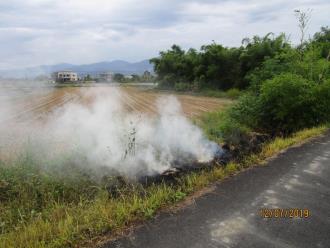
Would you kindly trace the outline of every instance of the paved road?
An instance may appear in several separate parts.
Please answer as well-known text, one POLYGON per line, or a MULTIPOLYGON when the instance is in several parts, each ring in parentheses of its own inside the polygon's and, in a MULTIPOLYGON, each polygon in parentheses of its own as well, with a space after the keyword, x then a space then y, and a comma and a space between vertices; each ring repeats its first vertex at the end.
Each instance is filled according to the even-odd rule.
POLYGON ((178 248, 251 247, 295 247, 299 248, 306 247, 330 247, 330 134, 328 133, 325 137, 319 138, 302 146, 290 149, 269 162, 267 166, 250 169, 217 185, 213 192, 196 199, 195 203, 189 206, 175 214, 162 214, 138 229, 128 236, 107 244, 103 247, 110 248, 134 247, 147 248, 178 248), (259 212, 260 208, 305 208, 311 210, 311 217, 302 219, 298 218, 266 219, 260 217, 259 212))

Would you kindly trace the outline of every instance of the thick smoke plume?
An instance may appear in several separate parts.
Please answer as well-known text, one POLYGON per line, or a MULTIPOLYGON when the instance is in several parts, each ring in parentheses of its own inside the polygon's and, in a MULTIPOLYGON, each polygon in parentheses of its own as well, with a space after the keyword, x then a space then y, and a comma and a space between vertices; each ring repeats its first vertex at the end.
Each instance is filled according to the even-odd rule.
POLYGON ((180 103, 174 96, 162 97, 157 100, 157 116, 140 113, 136 113, 127 111, 119 88, 113 87, 110 92, 101 93, 92 89, 88 91, 86 98, 93 99, 91 103, 70 103, 51 114, 40 124, 35 124, 33 129, 26 127, 26 135, 31 143, 38 143, 41 148, 37 151, 49 157, 59 156, 63 153, 76 153, 76 163, 84 163, 89 166, 96 167, 107 167, 115 172, 129 177, 133 177, 158 174, 168 169, 174 164, 187 163, 194 161, 205 162, 211 160, 218 149, 216 144, 207 140, 200 129, 183 115, 180 103))

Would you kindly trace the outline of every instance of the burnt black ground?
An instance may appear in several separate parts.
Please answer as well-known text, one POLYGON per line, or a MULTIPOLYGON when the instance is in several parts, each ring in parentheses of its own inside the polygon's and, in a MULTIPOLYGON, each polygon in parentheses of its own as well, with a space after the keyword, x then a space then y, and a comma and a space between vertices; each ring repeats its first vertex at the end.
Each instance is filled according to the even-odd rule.
POLYGON ((135 247, 148 248, 176 248, 241 247, 330 247, 330 133, 314 140, 299 147, 293 147, 268 162, 266 166, 255 167, 217 184, 214 191, 199 198, 191 205, 174 214, 162 214, 134 231, 130 235, 108 243, 102 247, 107 248, 135 247), (261 208, 297 208, 308 209, 312 212, 309 218, 295 218, 265 219, 258 214, 261 208))

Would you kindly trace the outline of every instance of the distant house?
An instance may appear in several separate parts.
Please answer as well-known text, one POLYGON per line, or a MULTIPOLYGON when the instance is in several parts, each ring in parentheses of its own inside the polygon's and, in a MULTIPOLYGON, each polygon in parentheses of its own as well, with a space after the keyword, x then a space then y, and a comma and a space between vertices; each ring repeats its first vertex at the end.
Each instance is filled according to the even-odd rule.
POLYGON ((127 79, 133 79, 133 75, 125 75, 124 78, 127 79))
POLYGON ((54 80, 57 82, 73 82, 78 81, 78 76, 76 72, 68 71, 69 70, 65 71, 61 71, 55 72, 52 74, 53 81, 54 80))

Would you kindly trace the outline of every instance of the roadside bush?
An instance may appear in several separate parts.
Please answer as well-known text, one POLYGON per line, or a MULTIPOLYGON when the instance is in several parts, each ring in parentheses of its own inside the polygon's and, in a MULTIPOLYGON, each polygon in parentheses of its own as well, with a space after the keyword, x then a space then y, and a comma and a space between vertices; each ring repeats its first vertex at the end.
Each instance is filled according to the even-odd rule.
POLYGON ((200 120, 200 125, 207 134, 209 138, 219 143, 223 143, 226 148, 231 150, 231 154, 235 160, 241 160, 245 155, 258 152, 261 148, 261 145, 265 142, 270 139, 270 135, 254 132, 245 125, 240 123, 236 120, 231 117, 232 109, 228 109, 224 111, 214 112, 204 114, 200 120))
POLYGON ((163 79, 159 81, 158 87, 164 89, 173 88, 175 84, 176 80, 175 75, 171 74, 167 75, 163 78, 163 79))
POLYGON ((180 83, 176 83, 174 87, 175 90, 178 91, 187 91, 191 90, 191 85, 187 83, 179 82, 180 83))
POLYGON ((224 142, 230 146, 237 147, 237 148, 241 147, 242 143, 243 141, 243 143, 248 140, 248 135, 250 130, 245 126, 237 122, 231 118, 230 117, 227 112, 226 114, 225 112, 223 121, 219 127, 219 131, 220 131, 223 142, 224 142))
POLYGON ((315 115, 315 119, 317 123, 321 123, 330 122, 330 79, 328 79, 328 80, 322 83, 318 84, 317 83, 313 89, 313 95, 314 105, 313 103, 315 115))
POLYGON ((203 96, 214 97, 223 98, 227 97, 226 92, 218 90, 211 89, 205 88, 200 91, 203 96))
POLYGON ((226 91, 226 94, 229 98, 236 99, 241 95, 241 91, 240 90, 236 88, 231 88, 233 89, 228 89, 230 90, 226 91))
POLYGON ((260 102, 258 96, 258 95, 251 91, 249 91, 241 96, 238 100, 238 101, 232 108, 228 110, 230 116, 233 121, 233 122, 237 122, 250 128, 255 129, 257 128, 258 118, 259 118, 258 114, 260 111, 260 102))
POLYGON ((321 84, 310 82, 298 75, 289 73, 285 73, 276 76, 272 79, 265 81, 260 87, 259 93, 251 91, 243 95, 233 107, 229 110, 231 118, 239 123, 259 132, 265 132, 274 135, 278 134, 287 135, 295 131, 329 121, 330 85, 328 81, 321 84))
POLYGON ((312 84, 300 76, 288 73, 276 76, 272 79, 265 82, 261 87, 259 98, 259 113, 255 113, 258 116, 256 125, 269 132, 288 134, 300 129, 316 124, 313 102, 312 88, 312 84))
POLYGON ((201 119, 200 125, 206 133, 209 138, 219 143, 225 143, 231 146, 238 146, 241 142, 241 140, 245 139, 249 131, 249 130, 246 126, 242 125, 231 117, 228 110, 224 111, 214 112, 204 114, 201 119))

